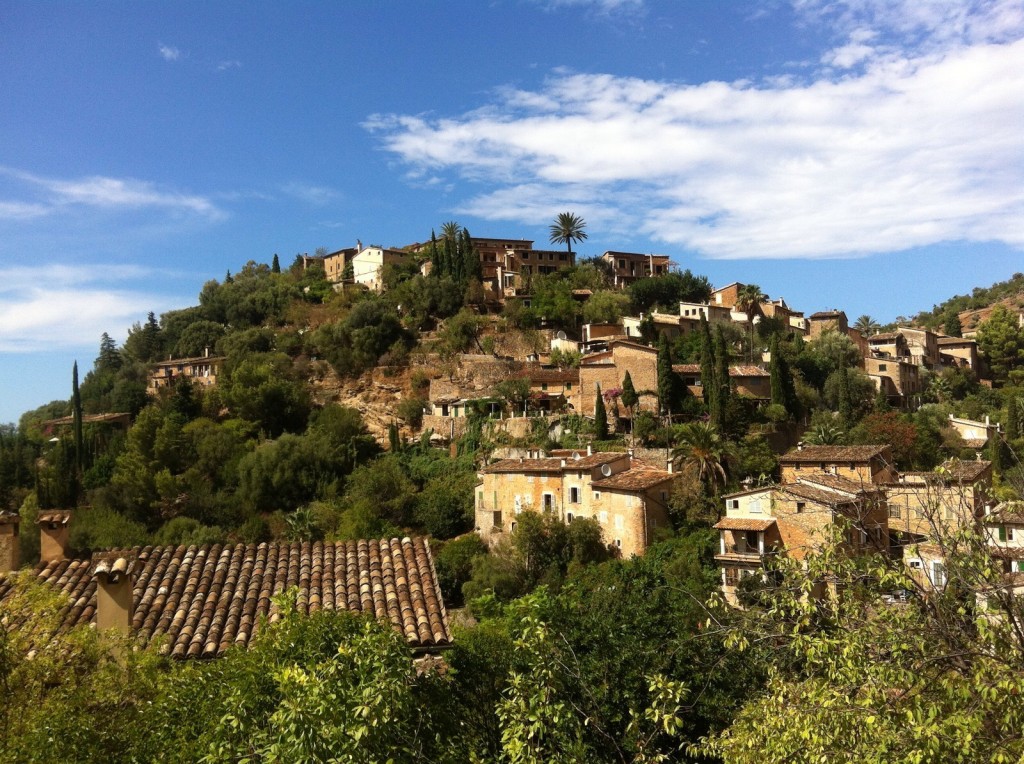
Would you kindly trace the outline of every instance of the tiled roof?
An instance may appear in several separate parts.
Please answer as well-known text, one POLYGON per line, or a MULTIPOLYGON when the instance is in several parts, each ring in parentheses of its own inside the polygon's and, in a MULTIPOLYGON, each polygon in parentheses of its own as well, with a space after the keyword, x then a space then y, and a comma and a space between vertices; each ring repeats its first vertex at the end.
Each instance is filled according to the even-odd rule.
POLYGON ((864 484, 839 476, 826 474, 800 475, 798 482, 822 487, 855 495, 867 492, 878 492, 878 487, 873 484, 864 484))
POLYGON ((973 438, 969 439, 964 439, 964 445, 969 448, 979 449, 984 447, 988 442, 988 438, 973 438))
POLYGON ((608 477, 592 481, 592 487, 596 489, 619 490, 644 490, 672 480, 675 476, 667 471, 649 467, 633 462, 628 470, 616 473, 608 477))
MULTIPOLYGON (((299 589, 297 608, 303 615, 321 610, 342 610, 371 614, 390 623, 416 648, 448 645, 451 637, 429 547, 423 538, 386 540, 149 547, 104 552, 90 560, 64 560, 38 564, 33 571, 38 578, 62 590, 71 600, 61 615, 63 627, 91 623, 96 610, 96 573, 118 573, 125 566, 134 577, 132 631, 142 643, 165 637, 161 651, 175 658, 207 658, 219 656, 232 645, 247 645, 258 629, 261 615, 275 622, 280 614, 270 598, 295 585, 299 589)), ((0 577, 0 600, 7 595, 11 582, 0 577)))
POLYGON ((152 365, 158 367, 192 364, 202 362, 220 362, 227 359, 223 356, 199 356, 195 357, 169 359, 165 361, 156 362, 152 365))
POLYGON ((701 369, 700 364, 673 364, 671 368, 674 372, 682 374, 687 374, 700 373, 701 369))
POLYGON ((874 342, 889 342, 897 339, 901 336, 899 332, 888 332, 886 333, 878 333, 867 338, 869 343, 874 342))
POLYGON ((71 519, 71 512, 67 510, 45 510, 39 512, 37 516, 37 523, 41 524, 56 525, 67 525, 71 519))
POLYGON ((821 311, 813 313, 808 317, 812 320, 831 319, 840 317, 843 314, 839 311, 836 311, 821 311))
POLYGON ((961 482, 973 482, 982 476, 991 467, 991 462, 984 460, 965 461, 957 460, 950 460, 942 464, 941 468, 945 470, 945 474, 948 479, 961 482))
POLYGON ((547 458, 525 459, 512 458, 501 460, 483 468, 480 472, 487 473, 547 472, 560 472, 562 468, 562 458, 547 458))
POLYGON ((771 518, 762 519, 738 517, 725 517, 713 526, 715 529, 736 530, 745 531, 749 530, 754 531, 763 531, 775 524, 775 519, 771 518))
POLYGON ((527 378, 533 383, 562 382, 579 383, 579 369, 552 369, 534 368, 526 371, 521 376, 527 378))
POLYGON ((988 548, 991 556, 1001 559, 1020 560, 1024 559, 1024 547, 1014 547, 991 544, 988 548))
POLYGON ((588 469, 619 460, 629 455, 623 452, 598 452, 590 455, 581 455, 580 459, 573 459, 565 461, 567 469, 588 469))
POLYGON ((937 343, 940 345, 947 345, 951 346, 960 345, 975 345, 976 341, 972 339, 957 337, 948 337, 942 336, 937 338, 937 343))
POLYGON ((803 484, 786 484, 778 487, 778 490, 799 498, 815 502, 826 506, 833 507, 840 504, 850 504, 853 500, 828 490, 803 484))
MULTIPOLYGON (((729 367, 729 373, 730 377, 769 377, 770 373, 757 366, 751 365, 738 365, 729 367)), ((700 364, 675 364, 671 366, 673 371, 680 374, 699 374, 701 370, 700 364)))
POLYGON ((1017 524, 1024 524, 1024 501, 1009 501, 1000 503, 992 511, 985 519, 986 524, 995 525, 1006 523, 1017 524))
POLYGON ((823 445, 818 446, 813 445, 792 450, 780 458, 783 463, 790 462, 865 462, 876 456, 880 456, 888 447, 884 445, 834 446, 823 445))

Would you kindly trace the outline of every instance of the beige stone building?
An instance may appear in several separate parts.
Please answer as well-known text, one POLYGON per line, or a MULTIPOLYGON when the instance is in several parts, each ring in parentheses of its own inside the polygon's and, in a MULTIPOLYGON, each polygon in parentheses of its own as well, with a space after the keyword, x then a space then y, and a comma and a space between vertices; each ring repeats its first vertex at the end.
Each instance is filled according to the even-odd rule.
POLYGON ((668 503, 674 473, 644 465, 626 453, 578 453, 574 455, 538 458, 504 459, 482 469, 478 477, 475 506, 476 530, 490 546, 515 531, 518 516, 525 512, 548 512, 568 524, 579 518, 590 518, 600 525, 605 543, 624 557, 643 554, 654 538, 658 528, 669 527, 668 503))
POLYGON ((843 546, 851 553, 858 554, 872 551, 887 552, 889 544, 886 523, 885 493, 880 487, 856 482, 832 474, 804 474, 796 482, 730 494, 724 497, 726 515, 714 526, 720 531, 719 550, 715 557, 721 568, 723 594, 731 604, 738 604, 737 588, 744 577, 763 574, 769 556, 783 554, 798 560, 821 548, 834 531, 843 534, 843 546))
MULTIPOLYGON (((762 368, 752 365, 737 365, 729 367, 729 376, 733 391, 740 396, 750 398, 762 402, 771 401, 770 373, 762 368)), ((683 383, 691 394, 703 400, 703 381, 699 364, 678 364, 671 366, 674 372, 679 375, 683 383)))
POLYGON ((159 390, 172 386, 176 379, 183 378, 203 387, 215 386, 224 357, 210 355, 208 348, 202 357, 172 359, 154 364, 148 378, 147 389, 150 394, 156 394, 159 390))
POLYGON ((614 285, 619 288, 626 287, 639 279, 667 274, 672 263, 668 256, 662 255, 610 251, 606 251, 601 257, 612 272, 614 285))
POLYGON ((797 483, 802 476, 815 473, 835 475, 865 486, 873 484, 879 485, 895 483, 898 474, 893 462, 891 448, 886 445, 833 446, 801 445, 780 457, 781 483, 797 483))
POLYGON ((884 392, 890 404, 902 407, 910 406, 914 397, 922 392, 919 366, 904 358, 895 358, 868 356, 863 359, 864 373, 872 380, 876 389, 884 392))
POLYGON ((356 247, 350 247, 337 250, 324 256, 323 260, 323 264, 326 280, 332 283, 343 283, 346 266, 359 251, 356 247))
POLYGON ((937 340, 941 364, 946 367, 955 367, 971 369, 980 374, 979 358, 976 341, 972 339, 940 336, 937 340))
POLYGON ((362 249, 352 257, 353 275, 353 281, 366 287, 372 291, 379 292, 385 289, 381 280, 383 267, 388 264, 399 265, 408 262, 411 256, 408 251, 395 249, 384 248, 378 245, 370 245, 362 249))
POLYGON ((832 331, 847 334, 849 329, 848 320, 845 312, 838 310, 830 310, 826 311, 821 311, 811 314, 808 318, 808 333, 810 338, 814 339, 827 332, 832 331))
POLYGON ((1000 502, 984 520, 989 551, 994 558, 1000 561, 1004 573, 1024 573, 1024 502, 1018 501, 1000 502))
MULTIPOLYGON (((580 382, 578 411, 585 416, 593 416, 596 397, 596 389, 599 384, 602 392, 621 387, 625 374, 629 372, 634 388, 638 393, 657 390, 657 349, 623 340, 611 341, 607 351, 586 356, 582 359, 579 370, 580 382)), ((656 395, 641 395, 637 409, 657 413, 656 395)), ((629 413, 622 409, 619 414, 627 417, 629 413)))

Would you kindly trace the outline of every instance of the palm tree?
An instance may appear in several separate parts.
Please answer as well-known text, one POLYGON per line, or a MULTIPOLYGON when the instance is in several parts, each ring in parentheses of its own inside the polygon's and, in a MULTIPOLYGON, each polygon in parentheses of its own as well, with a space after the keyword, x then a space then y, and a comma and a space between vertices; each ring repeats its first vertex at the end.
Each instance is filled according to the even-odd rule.
POLYGON ((708 422, 696 421, 681 426, 678 444, 673 451, 673 460, 680 462, 683 466, 694 470, 699 480, 713 496, 717 496, 719 487, 725 485, 727 478, 725 465, 730 454, 729 445, 720 435, 714 425, 708 422))
POLYGON ((750 284, 741 287, 738 291, 736 303, 736 307, 747 315, 750 334, 750 342, 749 361, 753 363, 754 325, 754 318, 761 309, 761 305, 767 298, 758 285, 750 284))
POLYGON ((845 435, 842 429, 828 424, 818 424, 818 426, 804 435, 804 441, 809 444, 816 445, 834 445, 841 444, 845 435))
POLYGON ((881 329, 880 324, 869 315, 864 314, 859 317, 854 324, 853 328, 860 332, 865 337, 869 337, 877 333, 881 329))
POLYGON ((568 253, 571 258, 573 241, 578 242, 588 239, 585 229, 586 223, 582 217, 570 212, 558 213, 553 224, 549 227, 550 243, 566 244, 568 253))

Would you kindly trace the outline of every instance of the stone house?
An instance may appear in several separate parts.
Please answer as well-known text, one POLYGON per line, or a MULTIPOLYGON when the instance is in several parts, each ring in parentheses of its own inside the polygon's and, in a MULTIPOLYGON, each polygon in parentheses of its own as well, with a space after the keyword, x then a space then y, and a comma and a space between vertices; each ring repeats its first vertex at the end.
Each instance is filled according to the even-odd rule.
POLYGON ((920 394, 923 388, 920 376, 919 366, 910 361, 908 357, 897 358, 868 356, 863 359, 864 372, 874 383, 877 390, 884 392, 890 404, 908 408, 911 402, 911 397, 920 394))
POLYGON ((716 558, 721 568, 723 593, 731 604, 738 605, 737 588, 744 577, 752 575, 764 576, 765 561, 772 555, 783 554, 798 560, 819 549, 833 531, 843 533, 843 544, 849 552, 856 554, 874 551, 887 551, 889 543, 887 531, 885 493, 880 487, 856 482, 832 474, 806 474, 796 482, 738 492, 724 497, 726 514, 714 527, 720 531, 719 551, 716 558))
POLYGON ((610 343, 616 340, 630 339, 625 335, 623 325, 619 323, 584 324, 582 328, 582 339, 579 347, 584 354, 604 351, 608 349, 610 343))
POLYGON ((987 543, 992 557, 1000 561, 1004 573, 1024 573, 1024 501, 1009 501, 1000 503, 984 519, 987 543))
MULTIPOLYGON (((608 351, 585 356, 579 366, 580 383, 578 412, 585 416, 593 417, 597 385, 604 392, 620 388, 628 370, 636 392, 657 390, 657 349, 625 340, 610 341, 608 351)), ((637 409, 657 413, 657 401, 655 395, 641 395, 637 409)), ((624 407, 620 411, 621 416, 629 416, 624 407)))
POLYGON ((323 264, 326 280, 332 283, 343 283, 346 266, 357 253, 360 249, 354 248, 344 248, 328 254, 323 259, 323 264))
POLYGON ((607 251, 600 257, 612 273, 614 287, 623 288, 642 278, 667 274, 671 264, 670 257, 663 255, 607 251))
POLYGON ((834 446, 823 445, 799 445, 780 458, 781 483, 796 483, 804 475, 818 473, 835 475, 865 486, 872 484, 880 485, 895 483, 898 474, 894 466, 890 447, 885 445, 834 446))
MULTIPOLYGON (((729 367, 729 374, 730 382, 736 394, 762 402, 771 401, 770 373, 760 367, 751 365, 737 365, 729 367)), ((677 364, 672 366, 673 371, 678 374, 690 393, 703 401, 703 381, 699 364, 677 364)))
POLYGON ((815 339, 826 332, 831 331, 848 334, 849 330, 848 320, 845 312, 838 310, 830 310, 826 311, 821 311, 811 314, 808 318, 808 334, 811 339, 815 339))
POLYGON ((979 358, 976 341, 972 339, 940 336, 937 340, 941 365, 945 367, 954 367, 971 369, 980 374, 979 358))
POLYGON ((710 301, 713 305, 731 310, 736 306, 740 290, 745 286, 737 281, 730 284, 716 289, 712 290, 710 301))
POLYGON ((504 459, 483 468, 478 475, 475 506, 476 530, 489 545, 496 544, 516 529, 516 519, 522 512, 548 512, 568 524, 579 518, 593 519, 601 528, 604 542, 624 557, 643 554, 655 536, 657 529, 669 527, 668 503, 674 473, 645 465, 625 453, 578 453, 566 456, 504 459))
POLYGON ((409 252, 404 250, 384 248, 378 245, 370 245, 362 249, 352 257, 353 275, 354 282, 365 286, 372 291, 380 292, 385 288, 381 280, 383 267, 388 264, 399 265, 408 262, 411 256, 409 252))
POLYGON ((948 418, 949 425, 963 440, 966 447, 974 449, 980 454, 988 445, 991 439, 997 436, 1001 431, 1000 425, 991 423, 989 416, 986 416, 984 421, 979 421, 955 417, 951 413, 948 418))
POLYGON ((154 364, 149 374, 147 384, 147 391, 151 394, 155 394, 161 389, 173 386, 176 379, 183 378, 203 387, 215 386, 220 369, 225 357, 211 355, 208 347, 203 356, 188 358, 172 359, 154 364))
POLYGON ((572 368, 562 369, 531 366, 521 375, 529 380, 531 395, 535 408, 540 411, 551 412, 563 410, 574 412, 579 410, 580 374, 579 369, 572 368))
MULTIPOLYGON (((87 625, 131 635, 140 646, 159 640, 161 653, 176 659, 218 658, 231 647, 248 645, 264 620, 278 621, 281 612, 271 598, 292 587, 298 587, 297 607, 301 615, 323 610, 345 610, 372 615, 403 635, 414 652, 435 652, 451 645, 451 634, 429 544, 421 537, 339 542, 280 542, 191 546, 147 546, 96 553, 82 560, 68 557, 70 511, 40 511, 41 561, 30 571, 35 578, 68 596, 60 628, 87 625)), ((9 595, 13 587, 8 572, 18 569, 17 544, 5 543, 12 537, 17 540, 17 521, 6 515, 0 517, 0 600, 9 595)))

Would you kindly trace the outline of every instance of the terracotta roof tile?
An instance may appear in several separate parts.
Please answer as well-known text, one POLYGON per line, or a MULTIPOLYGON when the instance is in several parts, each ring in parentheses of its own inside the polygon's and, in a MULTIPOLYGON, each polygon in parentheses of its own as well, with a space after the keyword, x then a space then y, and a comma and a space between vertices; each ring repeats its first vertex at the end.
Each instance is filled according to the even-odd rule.
POLYGON ((560 472, 562 468, 562 458, 545 458, 525 459, 511 458, 501 460, 485 467, 480 472, 485 473, 505 473, 528 472, 560 472))
POLYGON ((840 495, 834 492, 824 489, 797 483, 799 484, 787 484, 778 486, 778 490, 796 497, 818 503, 826 506, 833 507, 842 504, 849 504, 855 500, 840 495))
POLYGON ((813 445, 792 450, 780 458, 782 463, 791 462, 865 462, 876 456, 881 456, 889 447, 885 445, 832 446, 820 446, 813 445))
MULTIPOLYGON (((95 613, 97 576, 134 575, 134 609, 132 627, 141 644, 163 638, 162 652, 177 659, 219 657, 230 645, 247 645, 259 628, 260 616, 279 621, 280 611, 270 598, 292 586, 298 586, 298 612, 306 614, 324 610, 347 610, 389 621, 416 648, 449 645, 451 637, 429 547, 424 538, 387 540, 152 547, 107 551, 89 560, 64 560, 37 565, 34 574, 68 596, 69 601, 60 615, 64 628, 91 622, 95 613)), ((11 590, 8 578, 0 578, 0 600, 11 590)))
POLYGON ((798 482, 822 487, 855 495, 866 493, 877 493, 880 489, 876 485, 868 483, 863 484, 840 476, 827 474, 814 474, 812 475, 800 475, 798 482))
POLYGON ((610 490, 644 490, 669 481, 673 479, 675 475, 666 471, 641 465, 635 461, 629 469, 614 474, 608 477, 592 481, 592 487, 610 490))
POLYGON ((776 523, 775 519, 771 518, 759 519, 755 518, 735 517, 725 517, 713 526, 715 529, 736 530, 744 531, 748 530, 755 531, 764 531, 776 523))

